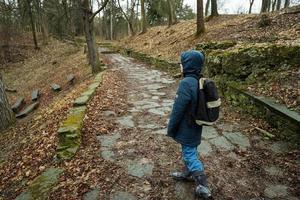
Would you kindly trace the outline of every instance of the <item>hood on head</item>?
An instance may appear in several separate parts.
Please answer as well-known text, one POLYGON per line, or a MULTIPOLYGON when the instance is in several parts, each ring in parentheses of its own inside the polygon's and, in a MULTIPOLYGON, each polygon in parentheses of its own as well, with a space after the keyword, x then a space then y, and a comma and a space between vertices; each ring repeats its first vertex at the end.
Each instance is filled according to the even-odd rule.
POLYGON ((181 54, 181 63, 183 67, 183 72, 184 74, 188 74, 193 73, 198 74, 200 73, 202 69, 204 64, 205 58, 204 54, 198 51, 194 50, 188 50, 190 51, 186 51, 181 54))

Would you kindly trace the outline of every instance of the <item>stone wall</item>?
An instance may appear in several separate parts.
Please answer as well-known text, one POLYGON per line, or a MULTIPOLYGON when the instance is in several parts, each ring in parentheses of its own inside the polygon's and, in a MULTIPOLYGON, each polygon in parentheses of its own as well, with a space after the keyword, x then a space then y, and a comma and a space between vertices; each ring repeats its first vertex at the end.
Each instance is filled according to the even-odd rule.
POLYGON ((102 77, 103 73, 99 73, 94 80, 89 86, 86 91, 83 92, 80 97, 77 98, 73 103, 73 107, 70 112, 66 120, 62 124, 58 130, 58 134, 59 142, 57 149, 57 158, 60 160, 68 160, 72 158, 76 153, 81 144, 81 131, 85 114, 87 104, 92 97, 95 92, 97 88, 102 82, 102 77))
POLYGON ((240 89, 233 85, 227 84, 226 91, 223 91, 224 97, 229 102, 234 106, 238 107, 241 112, 246 113, 258 118, 261 118, 267 121, 270 125, 278 130, 279 134, 277 134, 277 139, 281 139, 288 140, 292 141, 300 147, 300 117, 299 113, 292 111, 288 110, 285 106, 278 104, 271 99, 263 97, 256 96, 247 92, 242 89, 240 89))

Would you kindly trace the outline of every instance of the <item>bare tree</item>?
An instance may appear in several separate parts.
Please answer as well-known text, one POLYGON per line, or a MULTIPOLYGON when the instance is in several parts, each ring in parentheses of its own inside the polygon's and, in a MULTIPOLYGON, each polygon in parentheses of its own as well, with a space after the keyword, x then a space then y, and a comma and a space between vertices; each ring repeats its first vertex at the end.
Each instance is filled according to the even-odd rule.
POLYGON ((93 74, 98 72, 101 71, 98 51, 96 50, 94 34, 93 26, 93 22, 95 17, 100 11, 104 9, 107 4, 109 0, 105 0, 102 6, 95 12, 93 12, 90 4, 90 0, 82 0, 82 8, 83 14, 84 28, 88 51, 89 64, 91 65, 93 74))
POLYGON ((272 11, 275 11, 276 5, 277 0, 273 0, 272 5, 272 11))
POLYGON ((254 1, 255 0, 249 0, 250 4, 249 10, 249 14, 253 13, 252 12, 252 9, 254 1))
MULTIPOLYGON (((133 27, 132 16, 129 16, 125 13, 122 7, 121 8, 120 0, 117 0, 119 7, 122 13, 128 24, 129 30, 129 32, 131 36, 135 35, 134 29, 133 27)), ((136 1, 132 1, 131 7, 130 10, 130 14, 132 15, 132 9, 134 12, 135 2, 136 1)), ((128 0, 127 2, 127 7, 128 5, 128 0)), ((128 9, 129 11, 129 8, 128 9)))
POLYGON ((211 16, 214 17, 218 16, 219 14, 218 13, 217 0, 211 0, 211 16))
POLYGON ((196 35, 200 35, 200 34, 205 32, 204 18, 203 11, 203 0, 197 0, 197 30, 196 35))
POLYGON ((276 9, 277 11, 280 10, 281 6, 281 0, 277 0, 276 9))
POLYGON ((38 45, 36 33, 36 28, 34 20, 34 18, 32 10, 32 1, 30 0, 26 0, 28 12, 30 20, 32 33, 33 37, 33 40, 35 48, 36 49, 40 48, 38 46, 38 45))
POLYGON ((0 131, 5 129, 10 126, 10 125, 14 123, 15 119, 15 117, 10 107, 5 91, 4 85, 2 81, 2 77, 0 73, 0 131))
POLYGON ((205 16, 208 16, 209 9, 210 5, 210 1, 212 0, 208 0, 206 1, 205 12, 205 16))
POLYGON ((285 8, 289 7, 290 3, 290 0, 285 0, 284 8, 285 8))
POLYGON ((141 22, 142 30, 141 32, 142 34, 147 32, 146 16, 145 9, 145 0, 141 0, 141 19, 142 17, 141 22))
POLYGON ((268 11, 269 1, 271 0, 262 0, 261 13, 267 12, 268 11))
POLYGON ((111 0, 110 3, 110 40, 113 40, 114 39, 114 35, 113 32, 114 34, 114 30, 113 27, 114 29, 113 25, 114 13, 113 5, 114 7, 114 0, 111 0))
POLYGON ((177 21, 175 7, 174 2, 175 4, 174 0, 167 0, 168 4, 169 11, 168 24, 170 26, 177 23, 177 21))

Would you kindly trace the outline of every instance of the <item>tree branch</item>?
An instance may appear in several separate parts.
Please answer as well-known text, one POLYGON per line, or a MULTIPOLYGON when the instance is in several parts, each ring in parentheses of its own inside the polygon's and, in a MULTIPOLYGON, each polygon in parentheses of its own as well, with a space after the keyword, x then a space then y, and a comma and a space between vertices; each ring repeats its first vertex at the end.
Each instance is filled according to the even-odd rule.
POLYGON ((130 23, 128 16, 126 14, 120 4, 120 2, 121 1, 117 0, 119 7, 125 18, 128 23, 130 23))
POLYGON ((110 0, 105 0, 102 6, 95 12, 93 14, 89 19, 90 22, 93 21, 94 17, 101 11, 104 9, 109 1, 110 0))

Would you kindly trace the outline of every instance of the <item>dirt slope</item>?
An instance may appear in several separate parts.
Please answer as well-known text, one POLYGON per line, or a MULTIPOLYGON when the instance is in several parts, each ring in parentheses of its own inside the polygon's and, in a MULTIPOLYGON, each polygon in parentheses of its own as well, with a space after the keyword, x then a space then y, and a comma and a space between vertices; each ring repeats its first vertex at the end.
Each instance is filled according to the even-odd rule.
MULTIPOLYGON (((210 41, 233 40, 242 43, 274 42, 279 43, 300 43, 300 13, 294 13, 291 11, 280 11, 282 12, 271 13, 267 15, 271 21, 270 25, 265 27, 260 28, 258 24, 261 19, 261 15, 222 15, 207 22, 206 23, 206 32, 198 38, 195 37, 196 25, 196 21, 194 20, 180 22, 169 28, 166 26, 159 26, 150 28, 146 34, 138 35, 134 37, 125 38, 121 42, 124 46, 138 50, 145 53, 171 60, 176 60, 181 51, 188 49, 201 42, 210 41)), ((300 7, 296 7, 291 10, 299 9, 300 7)))

